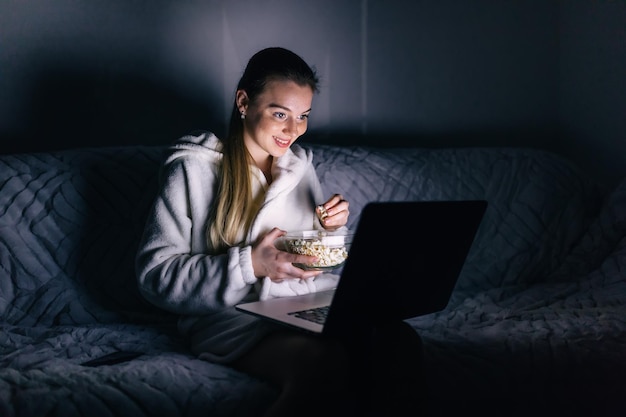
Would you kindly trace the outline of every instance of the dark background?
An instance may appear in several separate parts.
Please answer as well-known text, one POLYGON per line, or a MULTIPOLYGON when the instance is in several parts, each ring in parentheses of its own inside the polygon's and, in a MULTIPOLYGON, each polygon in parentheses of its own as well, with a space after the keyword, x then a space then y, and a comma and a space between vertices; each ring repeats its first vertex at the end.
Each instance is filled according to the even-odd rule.
POLYGON ((526 146, 547 149, 568 157, 598 179, 611 187, 626 175, 626 1, 620 0, 205 0, 1 0, 0 5, 0 153, 116 145, 165 144, 194 129, 208 129, 223 135, 236 83, 250 55, 267 46, 290 47, 317 68, 322 80, 322 91, 315 99, 307 140, 327 143, 393 146, 526 146))

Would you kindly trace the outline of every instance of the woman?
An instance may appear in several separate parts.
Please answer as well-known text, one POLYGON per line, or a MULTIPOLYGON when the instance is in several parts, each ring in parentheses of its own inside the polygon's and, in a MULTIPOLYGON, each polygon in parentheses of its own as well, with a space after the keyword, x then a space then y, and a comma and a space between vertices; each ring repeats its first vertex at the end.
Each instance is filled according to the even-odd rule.
POLYGON ((318 91, 318 76, 299 56, 283 48, 267 48, 255 54, 250 60, 237 87, 228 134, 222 141, 210 133, 183 137, 172 146, 163 166, 161 187, 145 229, 137 257, 138 281, 143 297, 161 308, 180 314, 179 329, 189 339, 192 350, 204 359, 224 364, 275 383, 281 393, 265 416, 329 414, 328 404, 336 404, 346 399, 354 375, 345 342, 313 337, 279 327, 235 310, 234 305, 249 300, 299 294, 329 289, 336 286, 337 276, 299 269, 292 264, 316 262, 314 257, 286 253, 276 248, 275 241, 289 230, 321 228, 333 230, 346 226, 350 204, 337 194, 325 200, 312 163, 312 153, 293 143, 306 131, 314 93, 318 91), (316 216, 316 208, 323 205, 324 216, 316 216))

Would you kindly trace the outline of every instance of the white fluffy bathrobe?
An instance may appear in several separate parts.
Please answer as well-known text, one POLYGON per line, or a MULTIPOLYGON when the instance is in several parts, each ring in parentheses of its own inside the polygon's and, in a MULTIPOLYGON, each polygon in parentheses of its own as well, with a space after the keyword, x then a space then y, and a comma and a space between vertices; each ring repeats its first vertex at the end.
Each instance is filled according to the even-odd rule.
POLYGON ((312 152, 294 144, 285 155, 275 159, 272 168, 273 181, 269 187, 258 167, 250 165, 254 192, 265 195, 243 246, 230 248, 226 254, 212 255, 206 236, 208 214, 217 189, 217 169, 222 157, 220 141, 211 132, 197 136, 184 136, 171 147, 162 168, 160 183, 161 187, 147 221, 144 234, 138 250, 136 266, 140 291, 147 300, 164 309, 181 315, 179 326, 182 333, 189 337, 192 350, 203 358, 216 362, 227 363, 238 357, 274 327, 266 322, 235 310, 234 305, 242 301, 300 294, 328 289, 336 285, 338 277, 332 274, 323 274, 310 280, 287 280, 274 284, 269 278, 259 279, 254 276, 251 258, 251 245, 257 237, 275 227, 288 231, 321 228, 315 213, 315 206, 325 201, 312 161, 312 152))

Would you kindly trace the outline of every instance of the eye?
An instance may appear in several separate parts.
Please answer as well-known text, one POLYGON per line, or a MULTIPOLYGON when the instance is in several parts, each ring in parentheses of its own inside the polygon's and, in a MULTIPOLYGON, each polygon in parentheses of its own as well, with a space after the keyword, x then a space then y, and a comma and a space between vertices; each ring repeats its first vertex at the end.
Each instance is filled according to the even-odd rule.
POLYGON ((297 118, 300 120, 307 120, 309 118, 309 114, 304 114, 300 116, 297 118))
POLYGON ((285 119, 287 117, 285 113, 281 112, 275 112, 274 114, 274 118, 275 117, 282 120, 283 119, 285 119))

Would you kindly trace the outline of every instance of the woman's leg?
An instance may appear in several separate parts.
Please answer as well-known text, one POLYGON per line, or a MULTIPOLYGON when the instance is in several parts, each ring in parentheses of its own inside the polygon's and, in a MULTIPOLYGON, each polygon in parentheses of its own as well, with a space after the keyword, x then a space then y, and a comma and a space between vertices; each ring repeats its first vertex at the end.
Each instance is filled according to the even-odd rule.
POLYGON ((281 391, 277 400, 266 413, 265 417, 300 416, 348 416, 347 409, 351 406, 349 378, 350 378, 349 357, 343 344, 334 340, 312 336, 296 332, 283 331, 271 334, 261 341, 255 348, 233 363, 234 368, 274 383, 281 391))
POLYGON ((235 368, 273 383, 281 389, 279 397, 266 413, 264 417, 307 416, 409 417, 418 416, 425 410, 425 386, 423 374, 421 337, 407 324, 402 321, 378 325, 366 332, 360 332, 340 341, 293 332, 280 332, 269 335, 253 349, 233 364, 235 368))

